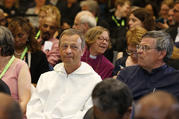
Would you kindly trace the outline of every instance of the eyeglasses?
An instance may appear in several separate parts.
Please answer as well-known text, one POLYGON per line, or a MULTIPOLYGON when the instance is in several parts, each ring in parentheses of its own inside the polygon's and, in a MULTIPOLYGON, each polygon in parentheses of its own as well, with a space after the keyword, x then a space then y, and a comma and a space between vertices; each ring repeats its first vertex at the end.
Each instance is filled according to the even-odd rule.
POLYGON ((143 51, 147 51, 151 49, 155 49, 157 48, 152 48, 146 45, 136 45, 136 48, 137 50, 142 49, 143 51))
POLYGON ((104 38, 99 36, 98 38, 97 36, 97 40, 101 42, 105 41, 109 43, 111 41, 107 38, 104 38))
POLYGON ((129 56, 134 54, 135 56, 137 53, 137 51, 131 51, 127 49, 126 52, 129 56))

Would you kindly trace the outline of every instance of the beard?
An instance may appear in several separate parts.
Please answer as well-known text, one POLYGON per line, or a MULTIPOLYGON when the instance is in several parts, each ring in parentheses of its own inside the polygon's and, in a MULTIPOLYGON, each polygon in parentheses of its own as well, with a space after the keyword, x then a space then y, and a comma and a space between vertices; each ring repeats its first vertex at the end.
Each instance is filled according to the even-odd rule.
POLYGON ((51 35, 50 34, 49 32, 44 32, 42 35, 42 45, 43 45, 45 41, 49 40, 51 35))

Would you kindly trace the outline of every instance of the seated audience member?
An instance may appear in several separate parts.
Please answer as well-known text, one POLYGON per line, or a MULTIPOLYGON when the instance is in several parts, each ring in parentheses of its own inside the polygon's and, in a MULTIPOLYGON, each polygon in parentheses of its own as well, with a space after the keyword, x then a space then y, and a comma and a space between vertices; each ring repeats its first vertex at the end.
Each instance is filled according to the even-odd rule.
POLYGON ((20 17, 12 19, 13 20, 9 23, 8 27, 12 33, 14 37, 15 43, 15 51, 14 53, 15 57, 19 58, 27 63, 30 69, 32 81, 32 83, 36 84, 41 74, 45 72, 49 71, 49 64, 47 60, 46 56, 41 50, 40 44, 39 44, 35 38, 35 33, 34 28, 29 22, 27 19, 20 17))
POLYGON ((76 29, 80 30, 84 35, 88 30, 89 29, 96 26, 97 22, 96 24, 96 20, 94 16, 91 12, 87 11, 82 11, 78 13, 75 18, 73 28, 76 29))
POLYGON ((158 7, 156 2, 155 1, 147 0, 146 0, 145 7, 144 8, 150 13, 154 20, 156 20, 157 17, 158 19, 158 11, 157 7, 158 7))
POLYGON ((80 4, 82 10, 87 10, 91 12, 95 17, 96 18, 97 26, 101 26, 105 28, 109 29, 109 24, 101 17, 99 13, 100 13, 99 8, 98 2, 95 0, 84 0, 86 1, 81 1, 80 4))
MULTIPOLYGON (((43 19, 48 16, 50 15, 51 16, 56 16, 57 22, 59 20, 60 22, 61 17, 60 10, 59 12, 58 8, 52 5, 45 5, 41 7, 38 15, 38 21, 39 23, 38 24, 42 23, 43 19)), ((61 33, 60 29, 56 29, 58 30, 54 33, 53 38, 56 38, 59 34, 60 31, 61 33)), ((39 39, 40 35, 40 29, 37 33, 35 38, 38 39, 39 39)), ((60 23, 59 21, 58 23, 60 23)))
POLYGON ((60 59, 59 48, 58 46, 59 40, 55 38, 54 37, 55 32, 57 31, 60 26, 60 12, 57 13, 59 14, 53 15, 46 16, 41 20, 39 21, 41 21, 40 26, 40 39, 39 37, 38 41, 42 46, 42 50, 46 55, 48 61, 50 65, 50 66, 54 67, 58 62, 59 64, 60 59))
POLYGON ((175 46, 179 48, 179 0, 176 0, 173 10, 174 12, 174 17, 175 23, 176 25, 172 27, 170 27, 170 28, 166 30, 171 36, 174 42, 175 45, 177 45, 175 46))
POLYGON ((0 111, 1 109, 0 114, 0 119, 23 119, 23 116, 19 103, 16 101, 11 97, 10 96, 3 93, 0 93, 0 103, 1 101, 0 106, 0 111))
POLYGON ((145 9, 143 8, 138 8, 140 9, 136 9, 132 11, 129 15, 129 19, 128 26, 129 24, 129 29, 133 29, 137 27, 142 27, 146 29, 148 31, 154 30, 155 28, 155 23, 154 19, 150 13, 145 9))
POLYGON ((0 9, 0 26, 4 26, 7 27, 8 23, 4 12, 2 12, 4 11, 0 9))
POLYGON ((156 25, 158 28, 159 29, 165 29, 169 27, 168 20, 168 14, 169 10, 173 7, 173 0, 163 0, 160 6, 159 17, 160 18, 156 19, 156 25))
MULTIPOLYGON (((145 96, 139 100, 135 106, 135 119, 168 119, 167 117, 170 110, 171 110, 172 106, 176 105, 177 103, 176 99, 170 94, 166 92, 161 91, 157 91, 152 93, 151 93, 145 96)), ((173 118, 168 118, 171 119, 173 118)))
POLYGON ((18 7, 19 1, 17 0, 3 0, 3 5, 0 5, 0 9, 3 9, 4 13, 6 13, 8 17, 9 18, 10 18, 20 15, 20 10, 19 12, 18 7))
POLYGON ((27 15, 29 15, 28 19, 29 19, 31 24, 36 28, 38 28, 39 27, 38 16, 40 10, 43 5, 44 7, 45 3, 46 5, 48 0, 33 0, 35 4, 35 6, 27 9, 26 14, 27 15))
POLYGON ((110 79, 105 79, 105 80, 97 84, 94 89, 92 93, 93 106, 85 115, 83 119, 129 119, 132 109, 132 94, 129 88, 122 82, 118 80, 110 79))
POLYGON ((30 74, 29 69, 26 63, 19 59, 14 57, 14 39, 11 33, 6 27, 0 26, 0 73, 1 71, 0 77, 8 86, 10 89, 11 95, 15 100, 19 102, 23 112, 25 115, 26 110, 26 106, 31 94, 31 78, 30 74))
POLYGON ((175 25, 174 14, 174 10, 175 9, 171 8, 168 13, 168 23, 169 27, 174 26, 175 25))
POLYGON ((143 96, 147 94, 156 90, 165 90, 171 93, 179 98, 179 90, 177 90, 179 85, 179 71, 167 65, 166 65, 165 61, 172 55, 173 47, 173 42, 170 36, 170 35, 163 31, 151 31, 146 33, 143 37, 141 42, 140 43, 137 47, 138 61, 138 65, 136 66, 127 67, 120 71, 120 72, 117 78, 127 84, 132 91, 135 100, 137 100, 143 96))
POLYGON ((86 63, 80 61, 81 57, 83 54, 85 46, 85 42, 83 37, 81 33, 77 30, 73 29, 70 29, 63 31, 60 37, 59 48, 60 55, 63 62, 58 64, 54 67, 54 71, 49 72, 42 74, 39 80, 35 91, 32 95, 32 97, 28 104, 27 109, 27 115, 28 119, 32 119, 36 118, 41 119, 43 118, 48 119, 53 119, 57 118, 59 119, 63 118, 70 119, 82 119, 87 110, 92 106, 91 94, 94 87, 97 83, 101 81, 101 77, 86 63))
POLYGON ((5 93, 11 95, 10 90, 8 86, 4 81, 0 79, 0 92, 5 93))
POLYGON ((91 66, 92 66, 95 71, 103 78, 101 79, 107 78, 112 76, 112 72, 114 67, 112 63, 103 55, 106 50, 111 47, 111 43, 109 37, 109 31, 105 28, 98 26, 97 26, 88 30, 85 36, 86 44, 87 42, 87 47, 84 54, 81 59, 83 61, 87 63, 91 66))
POLYGON ((124 56, 116 61, 114 70, 113 71, 113 75, 117 75, 118 72, 123 68, 129 66, 137 65, 137 54, 136 45, 139 45, 140 41, 141 43, 142 37, 147 31, 144 28, 140 27, 136 27, 136 28, 128 30, 126 37, 127 41, 127 48, 126 53, 127 51, 128 56, 124 56))
POLYGON ((74 22, 75 16, 76 16, 78 12, 80 12, 81 9, 79 4, 79 0, 58 0, 58 1, 57 5, 56 5, 61 12, 62 17, 61 20, 62 27, 60 27, 64 30, 72 27, 74 22))

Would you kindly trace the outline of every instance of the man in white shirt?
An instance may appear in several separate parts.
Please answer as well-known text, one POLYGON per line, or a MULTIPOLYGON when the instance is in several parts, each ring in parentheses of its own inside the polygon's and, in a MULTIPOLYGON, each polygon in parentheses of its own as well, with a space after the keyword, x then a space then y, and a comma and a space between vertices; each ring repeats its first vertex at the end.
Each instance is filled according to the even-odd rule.
POLYGON ((101 77, 86 63, 80 61, 81 57, 83 54, 85 46, 85 42, 82 35, 78 30, 72 29, 68 29, 63 32, 60 37, 59 46, 61 59, 63 62, 58 64, 54 67, 54 71, 49 72, 42 74, 39 80, 35 91, 32 95, 27 107, 27 118, 30 119, 82 119, 87 110, 92 106, 91 93, 94 87, 97 83, 101 81, 101 77))

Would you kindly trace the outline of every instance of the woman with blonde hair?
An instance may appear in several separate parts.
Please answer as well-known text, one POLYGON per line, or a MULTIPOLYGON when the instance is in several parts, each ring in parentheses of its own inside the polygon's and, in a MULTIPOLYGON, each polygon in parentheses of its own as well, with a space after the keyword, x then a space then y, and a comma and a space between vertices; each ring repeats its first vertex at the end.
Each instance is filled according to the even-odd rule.
POLYGON ((114 67, 112 63, 103 55, 106 50, 111 47, 111 43, 109 37, 109 31, 105 28, 98 26, 97 26, 88 30, 85 36, 85 38, 87 46, 86 50, 84 54, 81 59, 82 61, 86 62, 90 65, 91 65, 94 70, 100 75, 102 79, 107 78, 112 76, 112 72, 114 67))
POLYGON ((128 56, 124 57, 121 58, 116 61, 115 66, 113 73, 113 75, 117 75, 118 72, 124 67, 130 66, 137 65, 137 53, 136 46, 141 42, 142 38, 142 37, 146 32, 147 34, 147 30, 141 27, 135 27, 134 29, 130 29, 127 33, 126 37, 127 39, 127 48, 126 53, 127 51, 128 56))

